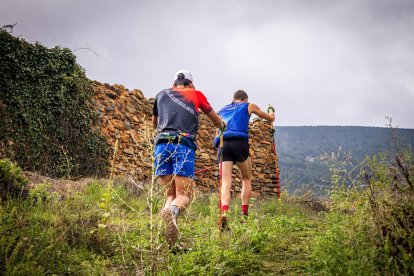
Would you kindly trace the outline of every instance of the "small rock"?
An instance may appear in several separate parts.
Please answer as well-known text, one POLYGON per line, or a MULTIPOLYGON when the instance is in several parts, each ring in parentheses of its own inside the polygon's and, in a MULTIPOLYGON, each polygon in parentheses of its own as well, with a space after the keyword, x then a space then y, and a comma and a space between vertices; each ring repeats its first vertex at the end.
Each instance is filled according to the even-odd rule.
POLYGON ((112 125, 117 129, 122 130, 126 129, 125 128, 124 123, 122 121, 118 120, 111 120, 112 125))
POLYGON ((124 123, 125 129, 130 130, 131 128, 131 123, 127 120, 126 119, 124 123))
POLYGON ((123 153, 126 154, 130 155, 134 155, 134 151, 132 149, 128 148, 127 148, 123 150, 123 153))
POLYGON ((118 97, 117 93, 111 91, 107 91, 106 94, 109 98, 113 99, 117 99, 118 97))

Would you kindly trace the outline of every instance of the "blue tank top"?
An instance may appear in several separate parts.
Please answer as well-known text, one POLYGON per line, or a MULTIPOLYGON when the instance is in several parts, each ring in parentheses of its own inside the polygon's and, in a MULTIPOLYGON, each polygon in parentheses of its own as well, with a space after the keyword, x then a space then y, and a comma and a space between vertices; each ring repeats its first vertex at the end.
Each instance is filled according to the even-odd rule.
MULTIPOLYGON (((239 139, 243 139, 248 141, 248 128, 250 116, 248 110, 249 103, 243 102, 238 103, 232 103, 227 105, 221 109, 218 113, 226 123, 226 129, 223 135, 224 139, 233 139, 231 138, 239 139)), ((215 146, 217 147, 219 143, 219 137, 217 136, 214 141, 215 146)))

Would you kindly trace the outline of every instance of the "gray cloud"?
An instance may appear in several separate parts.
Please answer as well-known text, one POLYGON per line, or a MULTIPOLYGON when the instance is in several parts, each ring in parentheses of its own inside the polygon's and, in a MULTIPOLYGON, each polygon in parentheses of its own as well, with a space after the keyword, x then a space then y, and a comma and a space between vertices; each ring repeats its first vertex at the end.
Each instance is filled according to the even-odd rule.
POLYGON ((14 32, 30 41, 38 41, 50 47, 60 45, 74 49, 88 46, 96 52, 98 56, 89 51, 81 50, 76 51, 79 63, 84 66, 90 78, 111 83, 121 83, 130 88, 140 88, 147 97, 155 96, 156 92, 171 85, 174 71, 185 68, 193 72, 196 86, 206 94, 213 106, 217 109, 231 100, 232 93, 237 89, 244 89, 250 94, 250 100, 265 108, 268 103, 276 105, 279 125, 355 125, 384 126, 386 115, 391 116, 397 126, 414 128, 414 51, 414 38, 411 33, 414 28, 414 3, 410 1, 360 1, 356 0, 344 1, 213 1, 189 0, 167 1, 103 1, 3 0, 0 4, 0 25, 18 22, 14 32))

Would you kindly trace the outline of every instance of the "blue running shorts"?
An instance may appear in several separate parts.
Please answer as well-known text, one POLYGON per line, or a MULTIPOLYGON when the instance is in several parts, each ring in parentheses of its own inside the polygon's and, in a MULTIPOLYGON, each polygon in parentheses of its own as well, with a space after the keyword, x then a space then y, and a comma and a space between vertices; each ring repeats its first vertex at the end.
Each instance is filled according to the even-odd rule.
POLYGON ((160 143, 155 146, 154 153, 154 161, 155 175, 158 176, 171 175, 171 174, 180 176, 189 177, 194 177, 195 150, 193 148, 177 143, 160 143))

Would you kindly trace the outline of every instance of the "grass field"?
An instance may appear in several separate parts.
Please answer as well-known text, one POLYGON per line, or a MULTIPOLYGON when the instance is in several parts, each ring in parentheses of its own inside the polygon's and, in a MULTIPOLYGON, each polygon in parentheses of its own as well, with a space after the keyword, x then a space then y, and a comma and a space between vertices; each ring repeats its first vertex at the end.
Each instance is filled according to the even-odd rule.
POLYGON ((283 193, 280 201, 272 198, 251 201, 249 218, 245 221, 240 217, 240 199, 234 199, 229 213, 230 231, 221 233, 218 228, 218 194, 196 192, 192 203, 180 216, 178 220, 181 233, 179 243, 185 250, 170 251, 164 239, 164 226, 159 213, 164 204, 163 190, 156 183, 139 184, 120 179, 114 181, 87 179, 77 181, 55 180, 38 177, 41 181, 34 185, 27 182, 15 164, 3 159, 0 164, 0 181, 3 200, 0 204, 0 275, 13 275, 306 275, 412 275, 414 271, 414 204, 414 168, 410 154, 396 156, 396 161, 390 164, 386 156, 379 158, 368 158, 360 175, 352 179, 352 185, 346 186, 346 176, 353 177, 343 169, 332 170, 333 189, 324 203, 308 195, 296 196, 283 193), (369 188, 360 186, 365 183, 369 188))
POLYGON ((31 189, 29 197, 25 200, 16 200, 4 202, 0 208, 1 225, 1 265, 5 267, 6 274, 56 274, 104 275, 163 274, 198 274, 213 275, 268 274, 291 274, 306 273, 309 243, 321 226, 321 214, 314 213, 296 204, 291 205, 282 200, 271 199, 252 201, 250 216, 244 224, 240 219, 240 201, 235 198, 229 215, 231 231, 220 234, 217 224, 218 216, 217 195, 197 193, 191 205, 178 219, 181 233, 180 242, 186 250, 182 252, 170 253, 163 236, 163 225, 158 214, 163 204, 162 192, 156 188, 151 202, 148 189, 142 190, 140 195, 132 193, 122 185, 116 185, 109 189, 106 181, 91 180, 79 190, 65 193, 51 192, 51 186, 46 182, 31 189))

